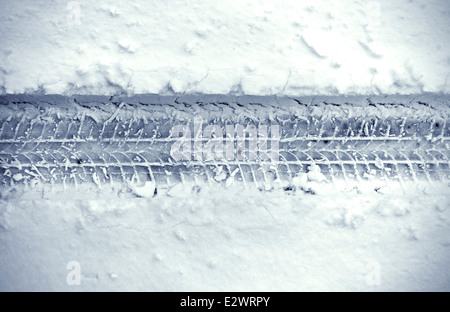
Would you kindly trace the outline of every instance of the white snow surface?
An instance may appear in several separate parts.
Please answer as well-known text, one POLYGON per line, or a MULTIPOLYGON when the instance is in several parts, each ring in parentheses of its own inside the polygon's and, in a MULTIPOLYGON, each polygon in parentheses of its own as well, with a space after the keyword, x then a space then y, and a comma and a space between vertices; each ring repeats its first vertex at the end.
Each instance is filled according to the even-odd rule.
POLYGON ((406 184, 402 187, 392 182, 374 181, 355 185, 308 182, 319 196, 301 192, 276 190, 264 192, 234 184, 225 189, 220 185, 188 187, 178 184, 169 189, 160 189, 155 197, 136 197, 135 188, 85 185, 76 191, 47 188, 32 190, 2 190, 0 202, 0 290, 107 291, 353 291, 450 291, 450 215, 449 186, 430 183, 406 184), (74 262, 79 265, 80 285, 72 285, 67 283, 74 262))
MULTIPOLYGON (((374 181, 353 184, 331 183, 314 166, 292 179, 298 190, 257 190, 235 183, 192 186, 180 184, 155 192, 155 184, 106 186, 99 183, 80 185, 77 190, 38 185, 33 189, 0 187, 0 291, 21 290, 65 290, 72 291, 121 290, 172 291, 281 291, 312 290, 337 291, 450 291, 450 186, 445 183, 419 183, 399 185, 392 181, 374 181), (80 264, 80 286, 67 283, 73 263, 80 264)), ((309 1, 166 0, 144 1, 70 1, 0 0, 0 93, 129 95, 149 93, 164 94, 181 93, 279 95, 391 94, 450 93, 450 4, 449 0, 309 1)), ((25 177, 16 174, 13 179, 19 183, 25 177)))
POLYGON ((343 94, 379 94, 437 92, 450 93, 450 4, 448 0, 390 0, 368 1, 362 0, 330 1, 326 0, 286 1, 263 0, 245 1, 238 0, 212 1, 207 0, 103 1, 22 0, 12 1, 0 0, 0 93, 94 94, 191 93, 278 95, 343 94))

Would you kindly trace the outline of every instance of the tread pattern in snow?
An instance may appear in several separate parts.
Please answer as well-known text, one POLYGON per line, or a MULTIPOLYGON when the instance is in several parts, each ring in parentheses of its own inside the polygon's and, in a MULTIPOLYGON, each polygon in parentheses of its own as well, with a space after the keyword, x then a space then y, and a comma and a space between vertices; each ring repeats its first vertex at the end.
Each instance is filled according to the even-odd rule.
POLYGON ((207 102, 191 99, 187 102, 175 97, 154 97, 144 101, 140 98, 117 99, 101 97, 3 96, 0 100, 0 181, 4 186, 19 183, 32 183, 37 181, 54 184, 77 184, 85 182, 105 183, 129 181, 154 181, 158 184, 172 185, 181 182, 228 183, 235 179, 246 184, 267 185, 276 180, 289 182, 301 172, 307 172, 310 164, 317 164, 328 181, 340 179, 369 179, 375 177, 384 179, 409 180, 425 179, 442 181, 450 179, 450 123, 447 98, 440 101, 427 99, 413 102, 408 98, 384 98, 384 103, 376 103, 371 99, 361 102, 360 98, 345 98, 340 103, 327 99, 316 102, 301 99, 235 98, 216 98, 207 102), (191 125, 195 116, 203 118, 204 125, 218 125, 224 132, 227 125, 280 126, 279 161, 277 167, 265 168, 258 159, 250 159, 245 154, 243 160, 193 161, 175 161, 169 152, 177 138, 171 138, 171 129, 175 124, 191 125))

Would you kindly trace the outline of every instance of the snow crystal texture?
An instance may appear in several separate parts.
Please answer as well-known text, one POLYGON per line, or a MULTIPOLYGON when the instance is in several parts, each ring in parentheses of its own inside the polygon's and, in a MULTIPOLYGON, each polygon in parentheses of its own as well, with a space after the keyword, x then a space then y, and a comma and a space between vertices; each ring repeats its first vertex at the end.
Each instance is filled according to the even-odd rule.
POLYGON ((361 94, 443 92, 450 92, 450 5, 447 0, 347 1, 298 1, 290 0, 279 2, 264 0, 243 2, 238 0, 218 1, 197 0, 147 1, 33 1, 29 0, 11 1, 0 0, 0 92, 5 93, 95 94, 188 93, 226 93, 272 95, 295 95, 356 93, 361 94))

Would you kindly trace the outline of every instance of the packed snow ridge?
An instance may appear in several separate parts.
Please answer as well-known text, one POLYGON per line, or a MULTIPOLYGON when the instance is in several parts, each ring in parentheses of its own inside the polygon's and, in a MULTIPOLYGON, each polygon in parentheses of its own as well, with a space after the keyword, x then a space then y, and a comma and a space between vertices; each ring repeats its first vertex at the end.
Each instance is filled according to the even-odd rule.
POLYGON ((0 4, 0 28, 2 35, 0 53, 0 93, 95 94, 194 93, 279 95, 391 94, 395 93, 450 92, 450 6, 448 0, 348 1, 297 1, 291 0, 274 3, 268 0, 245 2, 234 0, 215 2, 204 0, 194 1, 135 1, 123 3, 110 0, 98 2, 84 0, 72 1, 35 1, 27 0, 10 2, 2 0, 0 4))

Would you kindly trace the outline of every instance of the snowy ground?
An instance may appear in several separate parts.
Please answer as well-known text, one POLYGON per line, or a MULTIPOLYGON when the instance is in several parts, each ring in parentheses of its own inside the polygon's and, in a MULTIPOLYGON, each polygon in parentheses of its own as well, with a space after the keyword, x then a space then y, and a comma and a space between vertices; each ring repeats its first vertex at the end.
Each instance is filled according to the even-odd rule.
MULTIPOLYGON (((366 130, 368 136, 350 135, 343 147, 337 137, 329 138, 338 149, 362 146, 357 152, 370 154, 373 148, 390 153, 401 147, 412 161, 411 141, 425 158, 445 163, 445 159, 427 155, 439 152, 442 157, 448 157, 448 128, 443 124, 435 131, 436 121, 430 125, 414 127, 421 120, 438 120, 449 115, 443 106, 448 96, 432 103, 429 96, 410 97, 423 104, 406 104, 408 97, 387 97, 398 105, 370 105, 361 100, 360 105, 338 104, 337 99, 302 105, 294 101, 251 97, 251 102, 268 101, 257 105, 261 110, 253 110, 250 105, 231 103, 223 106, 235 111, 236 115, 218 110, 207 110, 203 104, 176 109, 168 98, 148 97, 129 98, 130 103, 138 101, 160 103, 143 107, 114 104, 100 97, 89 107, 89 98, 77 97, 77 106, 70 98, 13 96, 11 100, 21 104, 4 106, 0 118, 2 125, 0 133, 0 249, 0 290, 70 290, 227 291, 291 291, 295 290, 402 291, 450 290, 450 201, 448 165, 436 173, 433 168, 416 167, 400 170, 388 158, 375 163, 373 169, 357 178, 347 170, 346 180, 322 175, 319 166, 300 167, 293 178, 285 175, 271 185, 262 180, 244 183, 223 170, 206 183, 187 180, 196 176, 185 172, 183 182, 176 178, 176 164, 165 163, 169 183, 141 182, 111 183, 114 166, 98 160, 96 140, 107 140, 108 135, 98 136, 93 129, 102 129, 102 121, 119 118, 118 127, 132 134, 137 130, 127 126, 130 115, 194 115, 191 111, 211 114, 210 119, 221 119, 213 114, 250 120, 263 116, 289 111, 308 116, 331 114, 336 120, 346 112, 362 115, 370 122, 376 112, 380 125, 366 130), (72 175, 66 174, 65 183, 58 183, 59 178, 51 179, 53 185, 41 183, 45 175, 66 172, 65 166, 87 161, 83 156, 90 153, 93 163, 87 167, 104 169, 90 182, 71 184, 72 175), (55 163, 38 158, 29 164, 22 158, 24 170, 7 156, 31 148, 33 155, 57 155, 56 151, 65 156, 55 163), (68 115, 73 117, 71 124, 80 129, 75 143, 46 143, 45 138, 70 139, 60 135, 68 115), (388 139, 375 135, 388 125, 392 125, 390 141, 379 144, 359 144, 361 139, 388 139), (41 122, 49 126, 40 144, 32 143, 41 122), (90 113, 98 128, 80 127, 90 113), (4 137, 15 133, 18 144, 12 144, 4 137), (34 116, 30 124, 21 109, 34 116), (269 105, 277 102, 285 104, 282 109, 269 105), (417 179, 412 181, 407 172, 416 173, 417 179), (387 121, 388 116, 400 122, 387 121), (57 117, 60 124, 50 122, 57 117), (20 119, 22 126, 14 124, 20 119)), ((167 154, 171 147, 150 140, 139 147, 167 154)), ((134 150, 105 144, 104 152, 125 152, 134 150)), ((177 123, 175 119, 149 119, 149 125, 177 123)), ((117 136, 119 145, 137 145, 117 136)), ((89 182, 90 176, 79 170, 77 175, 89 182)), ((159 130, 158 137, 164 139, 165 130, 159 130)), ((196 177, 200 180, 205 176, 201 170, 196 177)), ((356 98, 340 98, 352 102, 356 98)), ((354 158, 361 165, 366 161, 354 158)), ((243 103, 247 98, 240 98, 237 102, 243 103)), ((318 139, 310 136, 309 143, 318 139)), ((354 125, 349 129, 358 132, 354 125)))
MULTIPOLYGON (((131 185, 99 186, 95 184, 79 185, 77 190, 38 184, 35 188, 0 186, 0 291, 23 290, 83 291, 89 290, 204 291, 309 291, 313 290, 376 291, 450 291, 450 186, 445 182, 407 182, 402 185, 390 180, 352 183, 341 181, 319 183, 309 180, 315 195, 296 189, 263 191, 237 183, 225 188, 221 185, 179 185, 151 197, 131 185)), ((310 95, 313 101, 316 95, 450 93, 450 5, 447 0, 313 1, 205 1, 17 1, 0 0, 0 93, 126 95, 150 93, 162 94, 185 93, 275 95, 310 95)), ((402 113, 400 108, 391 114, 398 118, 402 113)))
POLYGON ((73 291, 90 290, 214 291, 450 291, 450 222, 449 187, 440 185, 411 185, 404 191, 397 185, 385 185, 379 191, 359 185, 359 193, 351 187, 327 186, 320 197, 300 192, 261 192, 254 190, 243 191, 241 185, 224 190, 218 187, 202 187, 199 193, 186 189, 173 190, 170 195, 151 198, 137 198, 129 191, 84 189, 77 192, 47 190, 39 193, 3 192, 0 204, 0 261, 1 265, 0 290, 62 290, 73 291), (65 279, 75 269, 67 264, 74 260, 80 265, 81 285, 69 286, 65 279))
POLYGON ((12 1, 0 0, 0 86, 5 93, 40 92, 64 94, 91 93, 95 94, 192 92, 222 94, 232 92, 250 94, 279 94, 298 95, 358 93, 356 94, 443 92, 450 92, 450 6, 448 0, 387 0, 373 1, 357 0, 339 1, 317 0, 276 2, 269 0, 242 1, 238 0, 216 1, 201 0, 145 1, 46 1, 24 0, 12 1))

